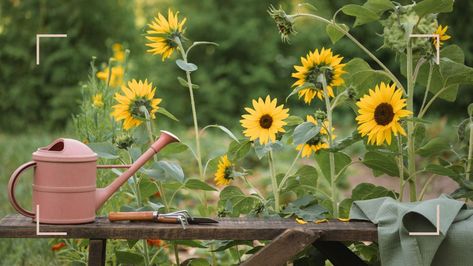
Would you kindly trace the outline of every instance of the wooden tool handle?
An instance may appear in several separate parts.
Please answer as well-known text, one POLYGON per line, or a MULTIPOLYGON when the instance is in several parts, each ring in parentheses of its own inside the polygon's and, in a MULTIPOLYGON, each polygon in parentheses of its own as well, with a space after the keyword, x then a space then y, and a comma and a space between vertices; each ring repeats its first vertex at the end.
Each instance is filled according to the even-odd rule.
POLYGON ((180 223, 180 221, 176 218, 172 217, 168 217, 158 216, 158 217, 157 221, 163 223, 180 223))
POLYGON ((143 211, 141 212, 110 212, 108 218, 111 221, 121 221, 128 220, 147 221, 152 221, 154 220, 154 216, 153 211, 143 211))

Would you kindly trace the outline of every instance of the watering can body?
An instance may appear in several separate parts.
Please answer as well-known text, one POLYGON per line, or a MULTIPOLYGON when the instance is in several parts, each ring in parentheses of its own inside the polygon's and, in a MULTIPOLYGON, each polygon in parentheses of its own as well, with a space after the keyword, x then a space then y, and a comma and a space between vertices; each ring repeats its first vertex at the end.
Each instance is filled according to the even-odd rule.
POLYGON ((11 176, 8 187, 8 193, 11 204, 18 212, 41 223, 56 224, 75 224, 86 223, 95 221, 95 213, 112 194, 161 149, 169 143, 178 141, 177 137, 168 132, 163 131, 159 139, 141 156, 131 165, 125 166, 115 166, 111 165, 103 166, 97 166, 97 155, 86 145, 79 141, 71 139, 58 139, 46 147, 40 148, 32 154, 33 160, 20 166, 11 176), (19 205, 14 194, 16 184, 21 173, 30 167, 34 167, 32 202, 34 211, 38 206, 39 212, 26 210, 19 205), (124 168, 128 168, 125 172, 114 180, 111 184, 104 188, 96 188, 96 174, 97 168, 124 168))

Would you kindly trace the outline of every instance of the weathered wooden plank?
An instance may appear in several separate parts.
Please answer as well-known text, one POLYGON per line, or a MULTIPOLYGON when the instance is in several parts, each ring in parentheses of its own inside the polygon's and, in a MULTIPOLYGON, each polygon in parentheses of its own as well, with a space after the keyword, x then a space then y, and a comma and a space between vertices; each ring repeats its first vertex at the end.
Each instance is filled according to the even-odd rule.
MULTIPOLYGON (((274 239, 287 229, 296 228, 301 228, 321 233, 321 240, 340 241, 377 241, 377 229, 374 224, 366 222, 341 222, 337 220, 319 224, 311 223, 301 225, 290 219, 238 218, 227 218, 219 219, 219 224, 199 225, 189 225, 185 231, 181 226, 176 224, 159 224, 147 222, 115 222, 111 223, 104 217, 98 217, 94 223, 75 225, 40 225, 40 232, 67 232, 66 238, 88 238, 111 239, 153 239, 174 240, 179 239, 224 240, 228 239, 241 240, 267 240, 274 239)), ((35 224, 28 218, 18 215, 10 215, 0 220, 0 238, 31 238, 58 237, 56 236, 37 236, 35 224)))
POLYGON ((281 265, 285 265, 287 261, 296 255, 313 242, 320 237, 320 233, 305 229, 299 228, 291 228, 293 229, 288 229, 259 251, 241 264, 243 266, 249 266, 272 265, 276 266, 281 265))
POLYGON ((90 239, 89 243, 88 252, 89 250, 88 261, 88 266, 105 266, 106 254, 106 239, 90 239))
POLYGON ((363 261, 346 246, 342 243, 335 241, 314 241, 313 246, 319 250, 322 254, 326 256, 331 263, 335 266, 344 266, 348 265, 353 266, 369 266, 363 261))

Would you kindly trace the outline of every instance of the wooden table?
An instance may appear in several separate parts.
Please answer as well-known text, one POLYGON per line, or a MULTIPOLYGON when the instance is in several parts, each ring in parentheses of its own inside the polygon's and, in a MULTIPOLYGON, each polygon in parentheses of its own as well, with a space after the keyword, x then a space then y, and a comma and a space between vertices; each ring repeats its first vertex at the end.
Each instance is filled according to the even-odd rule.
POLYGON ((340 241, 377 241, 377 227, 371 223, 355 221, 349 222, 341 222, 337 220, 319 224, 311 223, 301 225, 290 219, 232 218, 221 218, 218 224, 202 225, 190 225, 184 230, 178 224, 160 224, 145 222, 115 222, 111 223, 104 217, 98 217, 94 223, 75 225, 40 225, 40 232, 67 232, 66 236, 54 236, 36 235, 36 224, 29 218, 18 215, 9 215, 0 220, 0 238, 78 238, 90 239, 89 246, 89 265, 105 265, 106 239, 147 239, 180 240, 192 239, 197 240, 273 240, 241 265, 282 265, 309 245, 313 245, 326 256, 335 265, 366 265, 340 241))

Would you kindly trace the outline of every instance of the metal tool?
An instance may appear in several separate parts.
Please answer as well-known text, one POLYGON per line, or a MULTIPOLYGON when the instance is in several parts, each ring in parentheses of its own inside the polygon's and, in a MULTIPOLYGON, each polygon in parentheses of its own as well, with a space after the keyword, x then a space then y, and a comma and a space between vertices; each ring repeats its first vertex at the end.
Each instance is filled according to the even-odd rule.
POLYGON ((185 230, 187 225, 192 224, 199 224, 218 223, 218 221, 210 218, 198 217, 193 217, 185 210, 182 210, 169 213, 160 213, 157 211, 151 211, 129 212, 110 212, 108 218, 111 221, 150 221, 160 223, 169 223, 180 224, 185 230))

